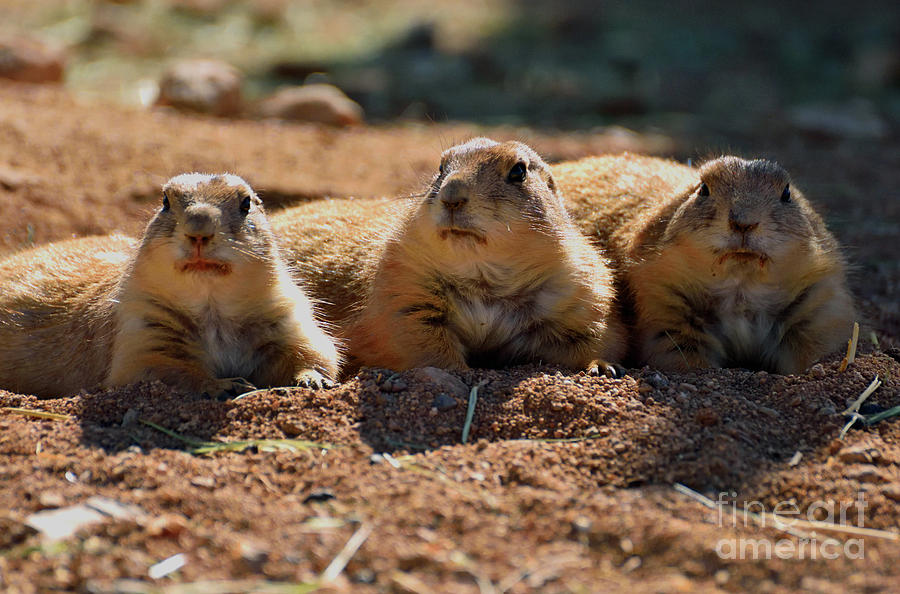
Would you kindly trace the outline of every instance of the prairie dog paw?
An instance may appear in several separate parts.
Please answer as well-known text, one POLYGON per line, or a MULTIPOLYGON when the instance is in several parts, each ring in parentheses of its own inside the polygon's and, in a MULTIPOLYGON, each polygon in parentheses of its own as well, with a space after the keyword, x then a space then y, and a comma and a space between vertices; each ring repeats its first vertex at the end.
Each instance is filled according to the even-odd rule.
POLYGON ((587 368, 587 374, 593 376, 603 376, 615 379, 621 378, 626 375, 626 371, 624 367, 616 363, 612 363, 599 359, 598 359, 591 362, 587 368))
POLYGON ((320 388, 323 389, 328 389, 334 386, 334 382, 327 378, 317 371, 313 369, 307 369, 298 373, 295 377, 295 384, 298 386, 315 390, 320 388))
POLYGON ((244 378, 237 377, 235 378, 223 378, 211 380, 203 391, 204 397, 213 398, 219 400, 227 400, 256 389, 256 387, 244 378))

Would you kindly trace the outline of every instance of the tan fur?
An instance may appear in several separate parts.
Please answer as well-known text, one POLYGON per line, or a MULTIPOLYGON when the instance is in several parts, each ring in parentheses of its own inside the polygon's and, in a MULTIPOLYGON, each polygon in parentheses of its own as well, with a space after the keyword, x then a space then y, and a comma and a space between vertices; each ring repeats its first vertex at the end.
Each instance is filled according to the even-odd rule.
POLYGON ((370 200, 336 200, 299 206, 273 217, 273 227, 313 295, 325 302, 330 321, 341 328, 351 356, 357 364, 403 369, 429 365, 458 369, 530 362, 556 363, 572 368, 608 369, 606 361, 617 361, 624 353, 624 332, 612 309, 612 281, 607 265, 572 224, 557 193, 548 167, 527 145, 511 142, 500 144, 486 139, 476 139, 444 152, 440 171, 423 197, 396 201, 370 200), (509 182, 510 170, 520 163, 528 170, 522 182, 509 182), (465 199, 451 210, 444 201, 465 199))
POLYGON ((599 157, 554 166, 554 173, 571 212, 584 231, 612 256, 620 277, 624 306, 633 319, 633 351, 639 362, 667 369, 682 370, 693 367, 740 366, 796 374, 845 342, 857 313, 846 285, 845 262, 838 245, 815 210, 790 181, 788 174, 775 163, 724 157, 705 164, 699 171, 668 160, 627 155, 599 157), (790 193, 788 201, 780 200, 786 186, 790 193), (701 197, 702 183, 710 194, 701 197))
POLYGON ((99 237, 60 243, 29 251, 0 262, 0 282, 14 281, 16 290, 0 299, 0 386, 47 397, 60 396, 97 385, 113 386, 157 378, 184 390, 216 396, 251 387, 317 383, 324 376, 337 377, 338 357, 333 341, 316 325, 310 300, 292 280, 277 248, 260 200, 243 180, 232 175, 185 174, 171 179, 163 189, 167 206, 156 212, 137 247, 121 236, 99 237))

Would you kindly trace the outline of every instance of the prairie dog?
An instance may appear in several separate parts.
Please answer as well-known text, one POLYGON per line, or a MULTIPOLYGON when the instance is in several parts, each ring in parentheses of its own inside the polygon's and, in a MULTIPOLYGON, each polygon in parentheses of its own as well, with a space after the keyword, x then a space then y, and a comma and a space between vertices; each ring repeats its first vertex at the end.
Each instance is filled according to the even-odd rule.
POLYGON ((455 370, 539 362, 616 375, 613 365, 625 352, 624 330, 613 309, 612 277, 606 263, 576 229, 565 210, 548 166, 529 146, 515 142, 499 143, 479 137, 444 152, 438 172, 424 195, 402 202, 343 200, 306 204, 273 217, 273 223, 289 256, 304 271, 312 293, 330 303, 331 322, 340 326, 351 358, 358 364, 401 370, 425 365, 455 370))
POLYGON ((156 378, 183 390, 219 397, 255 386, 315 385, 337 374, 338 356, 333 340, 316 324, 311 302, 293 282, 281 257, 259 198, 241 178, 233 175, 184 174, 174 177, 164 186, 162 204, 135 248, 122 238, 100 237, 54 245, 21 254, 0 265, 4 278, 12 266, 19 268, 17 300, 3 298, 1 326, 22 335, 22 340, 10 347, 0 344, 0 358, 24 358, 25 346, 32 346, 46 355, 19 370, 0 368, 0 386, 47 396, 63 395, 101 383, 108 387, 156 378), (97 266, 98 257, 109 265, 97 266))
POLYGON ((824 355, 840 347, 848 337, 857 312, 846 282, 845 261, 838 244, 810 203, 792 183, 788 173, 777 163, 726 156, 707 162, 698 170, 660 159, 625 155, 583 159, 553 168, 574 218, 615 261, 624 289, 622 296, 634 319, 633 352, 639 362, 665 369, 738 366, 786 374, 801 372, 824 355))

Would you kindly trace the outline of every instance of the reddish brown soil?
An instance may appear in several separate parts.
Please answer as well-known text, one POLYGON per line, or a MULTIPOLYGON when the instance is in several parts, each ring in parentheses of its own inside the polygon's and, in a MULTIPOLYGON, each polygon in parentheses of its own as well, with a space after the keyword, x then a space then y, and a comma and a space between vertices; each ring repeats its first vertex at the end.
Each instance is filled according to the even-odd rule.
MULTIPOLYGON (((820 503, 849 504, 864 494, 863 525, 900 535, 900 420, 890 420, 838 440, 843 410, 878 375, 886 380, 869 401, 886 408, 900 404, 900 353, 891 349, 900 333, 897 311, 899 142, 822 145, 757 138, 747 143, 782 161, 808 193, 824 206, 858 268, 855 286, 884 352, 872 348, 865 328, 863 356, 842 374, 835 356, 803 375, 784 377, 738 370, 712 370, 664 377, 649 369, 633 369, 625 379, 591 378, 544 366, 456 374, 469 387, 480 384, 469 441, 460 443, 466 412, 465 396, 442 396, 448 386, 372 368, 328 391, 274 390, 224 404, 173 393, 157 383, 45 401, 0 391, 0 407, 25 407, 70 415, 64 420, 40 419, 0 410, 0 591, 148 591, 181 583, 234 580, 225 591, 262 591, 272 583, 313 583, 360 527, 372 532, 328 589, 415 592, 762 590, 893 590, 900 579, 900 541, 865 535, 862 559, 726 559, 716 553, 723 539, 799 540, 770 526, 745 525, 673 490, 678 482, 714 498, 757 500, 768 510, 789 501, 805 514, 820 503), (73 505, 97 494, 140 506, 148 516, 87 527, 64 543, 46 544, 22 522, 39 509, 73 505), (146 420, 195 440, 306 439, 338 447, 272 451, 262 448, 194 456, 187 444, 141 422, 146 420), (182 570, 155 581, 148 577, 148 567, 179 552, 187 559, 182 570)), ((0 251, 75 235, 114 230, 136 232, 156 202, 160 182, 181 170, 232 170, 250 179, 272 206, 329 195, 376 195, 408 192, 435 167, 440 149, 473 133, 524 138, 553 160, 621 148, 691 155, 691 150, 659 138, 476 129, 470 126, 398 126, 337 131, 315 127, 220 121, 81 104, 57 89, 0 84, 0 251)), ((859 536, 816 532, 845 544, 859 536)), ((848 519, 857 524, 855 502, 848 519)))

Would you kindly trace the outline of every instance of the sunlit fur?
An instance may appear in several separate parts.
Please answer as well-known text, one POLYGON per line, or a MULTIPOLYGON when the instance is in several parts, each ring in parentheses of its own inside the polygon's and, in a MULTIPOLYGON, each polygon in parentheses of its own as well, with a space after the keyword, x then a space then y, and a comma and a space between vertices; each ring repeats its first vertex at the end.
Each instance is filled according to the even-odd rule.
POLYGON ((795 374, 847 341, 856 313, 846 282, 845 261, 836 242, 816 212, 780 166, 768 161, 724 157, 708 162, 697 171, 670 161, 624 155, 586 159, 553 168, 574 217, 599 245, 608 249, 618 268, 625 308, 634 322, 633 352, 639 362, 677 371, 693 367, 736 366, 795 374), (780 199, 788 187, 789 201, 780 199), (710 195, 700 195, 704 183, 710 195))
POLYGON ((116 235, 69 240, 21 251, 0 261, 0 388, 14 392, 49 397, 77 394, 79 390, 99 385, 108 373, 115 327, 113 295, 118 277, 124 271, 135 244, 131 239, 116 235))
POLYGON ((497 143, 480 137, 443 153, 441 170, 424 195, 401 202, 338 200, 299 206, 273 218, 273 225, 313 294, 331 302, 332 322, 340 326, 356 364, 402 369, 430 365, 453 369, 491 367, 528 362, 556 363, 573 368, 589 368, 594 360, 617 361, 624 353, 624 333, 612 310, 611 277, 604 261, 569 221, 547 166, 533 150, 518 142, 497 143), (521 161, 528 167, 526 179, 518 184, 507 180, 511 168, 521 161), (466 202, 451 210, 444 202, 464 197, 466 202))
POLYGON ((157 378, 184 390, 217 396, 243 384, 238 377, 260 386, 287 385, 337 374, 338 358, 333 341, 316 325, 310 301, 292 281, 277 248, 259 199, 242 179, 232 175, 185 174, 171 179, 163 190, 170 206, 157 211, 136 248, 123 238, 101 237, 56 244, 22 253, 0 264, 3 281, 16 270, 16 300, 4 295, 0 312, 0 332, 11 326, 22 336, 11 346, 0 346, 4 359, 25 357, 26 348, 47 355, 24 371, 1 370, 0 387, 47 396, 60 396, 100 384, 111 386, 157 378), (249 212, 241 212, 241 202, 249 196, 249 212), (201 244, 187 235, 206 237, 201 244))

